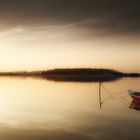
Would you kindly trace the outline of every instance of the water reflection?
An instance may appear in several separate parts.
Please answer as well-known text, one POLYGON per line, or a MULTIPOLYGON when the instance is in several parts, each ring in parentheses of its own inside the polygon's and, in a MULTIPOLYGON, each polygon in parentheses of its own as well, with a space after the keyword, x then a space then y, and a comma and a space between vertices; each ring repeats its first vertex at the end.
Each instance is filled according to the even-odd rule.
POLYGON ((49 75, 45 76, 37 77, 45 80, 47 80, 59 82, 89 82, 87 83, 92 82, 111 82, 116 81, 122 78, 122 76, 114 75, 104 75, 98 76, 100 75, 94 76, 96 75, 90 76, 92 75, 85 75, 87 76, 83 75, 84 76, 80 75, 79 76, 77 75, 78 76, 73 75, 69 75, 65 76, 61 75, 49 75))
POLYGON ((140 102, 138 101, 133 100, 130 105, 130 108, 133 109, 140 110, 140 102))
POLYGON ((6 78, 4 77, 0 79, 0 139, 5 140, 12 140, 10 139, 19 140, 61 140, 95 140, 93 139, 102 140, 113 140, 111 139, 119 140, 140 139, 139 134, 140 124, 139 120, 140 116, 140 112, 133 110, 129 109, 128 105, 132 102, 132 98, 128 95, 127 90, 132 89, 140 90, 139 83, 140 83, 140 79, 131 79, 127 78, 112 82, 109 82, 101 84, 101 100, 102 104, 100 110, 99 97, 99 83, 78 83, 56 82, 38 79, 22 79, 6 78), (117 99, 126 100, 125 104, 117 99))

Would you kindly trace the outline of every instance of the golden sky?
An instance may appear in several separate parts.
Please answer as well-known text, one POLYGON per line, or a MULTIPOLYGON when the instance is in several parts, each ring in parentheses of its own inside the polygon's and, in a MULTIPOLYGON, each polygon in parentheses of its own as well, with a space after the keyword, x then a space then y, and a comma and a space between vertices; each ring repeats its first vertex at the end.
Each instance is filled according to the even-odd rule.
POLYGON ((140 20, 139 15, 140 11, 138 5, 139 2, 136 0, 132 1, 128 0, 122 3, 121 1, 110 0, 102 1, 93 0, 71 1, 67 0, 67 4, 64 0, 57 1, 55 0, 49 1, 51 0, 31 0, 30 3, 26 0, 24 2, 20 0, 12 0, 12 4, 10 0, 1 0, 0 3, 0 64, 0 71, 39 70, 43 70, 53 68, 65 68, 63 67, 72 68, 70 67, 110 68, 123 71, 140 72, 140 64, 138 63, 140 59, 140 45, 139 36, 140 30, 139 26, 140 20))

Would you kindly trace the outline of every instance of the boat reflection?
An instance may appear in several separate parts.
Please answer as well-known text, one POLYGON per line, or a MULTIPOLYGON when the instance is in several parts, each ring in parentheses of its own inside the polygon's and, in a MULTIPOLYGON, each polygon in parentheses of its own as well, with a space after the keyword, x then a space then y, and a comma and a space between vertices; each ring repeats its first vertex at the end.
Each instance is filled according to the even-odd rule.
POLYGON ((132 109, 140 110, 140 102, 135 100, 133 100, 130 105, 129 108, 132 109))

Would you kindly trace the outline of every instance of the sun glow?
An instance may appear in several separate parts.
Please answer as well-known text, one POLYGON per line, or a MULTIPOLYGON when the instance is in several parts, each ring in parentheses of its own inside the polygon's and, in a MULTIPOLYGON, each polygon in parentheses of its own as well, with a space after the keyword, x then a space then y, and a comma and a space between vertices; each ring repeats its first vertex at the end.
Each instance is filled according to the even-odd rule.
MULTIPOLYGON (((93 39, 81 40, 80 35, 75 33, 78 32, 78 28, 72 25, 68 26, 64 26, 41 27, 36 30, 24 28, 15 28, 10 30, 4 31, 0 33, 0 71, 20 71, 25 70, 29 71, 34 70, 42 70, 54 68, 59 68, 68 67, 66 68, 75 67, 83 67, 112 68, 125 71, 131 71, 130 64, 125 62, 128 60, 132 61, 133 67, 132 71, 135 71, 135 65, 137 65, 134 60, 139 59, 138 50, 133 48, 133 55, 131 49, 126 50, 121 48, 126 44, 130 49, 133 44, 134 43, 130 43, 124 38, 123 42, 121 37, 117 42, 117 40, 105 38, 99 38, 95 36, 93 39), (118 56, 119 53, 119 58, 118 56)), ((140 68, 136 70, 139 70, 140 68)))

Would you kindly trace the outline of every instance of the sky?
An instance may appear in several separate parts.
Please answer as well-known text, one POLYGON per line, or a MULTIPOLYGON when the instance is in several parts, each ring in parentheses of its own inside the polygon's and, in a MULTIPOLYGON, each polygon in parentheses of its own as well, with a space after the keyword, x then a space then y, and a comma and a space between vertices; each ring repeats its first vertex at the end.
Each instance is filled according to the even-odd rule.
POLYGON ((140 54, 139 56, 140 48, 140 0, 0 0, 0 71, 20 71, 25 70, 29 71, 36 70, 43 70, 55 68, 107 68, 114 69, 126 72, 140 72, 140 54))

